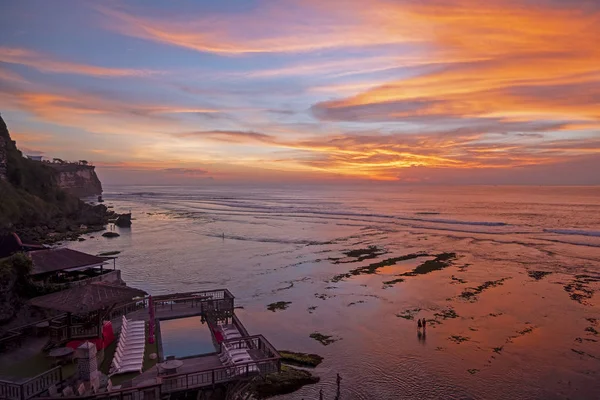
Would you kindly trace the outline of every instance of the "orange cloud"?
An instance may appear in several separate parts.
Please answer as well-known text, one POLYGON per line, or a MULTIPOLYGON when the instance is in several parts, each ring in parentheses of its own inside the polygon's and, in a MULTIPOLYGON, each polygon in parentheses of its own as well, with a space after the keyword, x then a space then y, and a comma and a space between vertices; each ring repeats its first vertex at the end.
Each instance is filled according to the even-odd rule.
POLYGON ((159 73, 158 71, 115 68, 103 67, 57 60, 50 56, 26 49, 6 47, 0 47, 0 62, 23 65, 33 68, 43 72, 85 75, 99 77, 119 77, 148 76, 159 73))
POLYGON ((172 18, 148 17, 113 8, 97 7, 100 12, 111 19, 106 24, 113 30, 131 36, 205 52, 224 54, 231 54, 285 52, 300 52, 329 49, 339 47, 383 45, 411 43, 416 40, 412 34, 410 24, 397 24, 394 36, 387 33, 388 26, 378 26, 370 23, 368 17, 375 19, 378 13, 372 6, 364 7, 364 3, 351 0, 349 6, 344 3, 333 1, 331 5, 308 1, 293 0, 273 2, 263 1, 254 10, 241 14, 214 14, 176 19, 172 18), (269 29, 265 29, 265 24, 269 24, 269 29))

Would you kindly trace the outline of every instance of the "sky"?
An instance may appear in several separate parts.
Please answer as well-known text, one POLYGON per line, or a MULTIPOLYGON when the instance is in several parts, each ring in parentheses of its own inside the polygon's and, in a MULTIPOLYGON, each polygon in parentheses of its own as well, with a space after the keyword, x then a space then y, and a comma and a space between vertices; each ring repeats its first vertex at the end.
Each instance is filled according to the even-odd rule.
POLYGON ((70 160, 91 160, 105 184, 200 184, 212 182, 305 182, 342 183, 384 181, 407 184, 600 184, 600 0, 365 0, 177 1, 139 0, 133 1, 5 0, 0 7, 0 110, 17 145, 27 154, 70 160))

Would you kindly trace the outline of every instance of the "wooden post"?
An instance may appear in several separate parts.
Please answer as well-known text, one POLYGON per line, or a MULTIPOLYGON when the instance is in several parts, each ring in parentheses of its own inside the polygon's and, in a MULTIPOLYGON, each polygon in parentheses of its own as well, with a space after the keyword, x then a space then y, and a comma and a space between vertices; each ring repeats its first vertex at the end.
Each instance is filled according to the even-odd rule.
POLYGON ((70 339, 71 337, 71 330, 70 332, 71 324, 71 314, 69 311, 67 314, 67 326, 66 339, 70 339))

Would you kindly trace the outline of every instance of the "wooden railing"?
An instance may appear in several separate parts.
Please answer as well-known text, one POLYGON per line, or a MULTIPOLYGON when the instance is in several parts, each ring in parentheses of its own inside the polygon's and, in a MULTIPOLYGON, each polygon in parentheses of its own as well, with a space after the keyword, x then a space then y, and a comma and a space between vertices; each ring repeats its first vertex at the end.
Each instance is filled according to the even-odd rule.
POLYGON ((5 381, 0 380, 0 399, 21 400, 21 392, 22 394, 21 386, 18 384, 13 382, 5 381))
POLYGON ((102 273, 102 274, 92 277, 70 282, 58 283, 53 283, 52 285, 61 290, 73 287, 86 285, 95 282, 119 282, 121 279, 121 270, 110 270, 102 273))
MULTIPOLYGON (((177 305, 187 305, 191 307, 200 307, 199 312, 205 312, 207 308, 219 310, 224 310, 233 312, 234 306, 234 297, 226 288, 217 290, 189 292, 155 296, 152 297, 155 310, 158 313, 161 309, 168 308, 172 309, 177 305)), ((147 309, 149 306, 149 296, 115 307, 110 314, 110 319, 112 320, 123 315, 142 309, 147 309)))
POLYGON ((272 358, 262 360, 243 363, 233 366, 226 366, 204 371, 193 372, 162 377, 161 393, 167 394, 185 390, 211 386, 231 381, 245 379, 259 375, 264 375, 278 372, 280 368, 279 358, 272 358))
POLYGON ((265 356, 265 358, 270 359, 275 358, 279 359, 281 357, 277 350, 261 335, 254 335, 240 338, 225 340, 220 343, 219 353, 223 352, 225 346, 229 349, 249 349, 260 350, 265 356))
MULTIPOLYGON (((192 389, 197 389, 205 387, 213 387, 220 384, 232 381, 238 381, 251 378, 260 375, 264 375, 280 371, 280 366, 279 357, 267 359, 239 364, 234 366, 214 368, 209 370, 164 376, 157 379, 157 383, 153 384, 109 391, 86 396, 77 396, 76 399, 87 400, 97 400, 101 399, 116 400, 141 400, 149 398, 154 399, 160 399, 165 395, 192 389)), ((58 400, 63 399, 66 397, 39 397, 40 400, 58 400)), ((16 398, 10 400, 20 400, 16 398)))
POLYGON ((0 399, 17 400, 26 400, 35 397, 48 390, 50 386, 62 383, 62 368, 58 366, 26 381, 22 383, 17 383, 5 381, 0 381, 0 399))

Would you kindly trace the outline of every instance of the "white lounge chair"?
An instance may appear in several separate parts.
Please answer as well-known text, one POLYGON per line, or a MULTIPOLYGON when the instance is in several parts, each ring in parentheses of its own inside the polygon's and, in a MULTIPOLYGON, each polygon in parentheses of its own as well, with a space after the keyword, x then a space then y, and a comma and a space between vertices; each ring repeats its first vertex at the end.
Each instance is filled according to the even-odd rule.
POLYGON ((248 354, 247 350, 243 349, 236 349, 234 350, 226 351, 222 353, 219 357, 222 362, 229 360, 233 357, 241 355, 246 355, 248 354))
POLYGON ((142 348, 137 348, 135 349, 128 349, 124 350, 118 349, 115 354, 115 357, 119 356, 119 361, 128 360, 137 360, 142 359, 143 361, 144 353, 144 349, 142 348))
POLYGON ((137 364, 130 364, 122 365, 114 360, 113 359, 113 364, 114 368, 113 372, 109 375, 113 375, 131 372, 140 372, 141 374, 142 368, 142 364, 141 362, 137 364))
POLYGON ((128 334, 144 334, 145 332, 145 327, 143 326, 124 326, 121 328, 121 332, 124 332, 128 334))
POLYGON ((122 324, 125 325, 145 325, 145 321, 128 319, 123 315, 122 318, 122 324))

